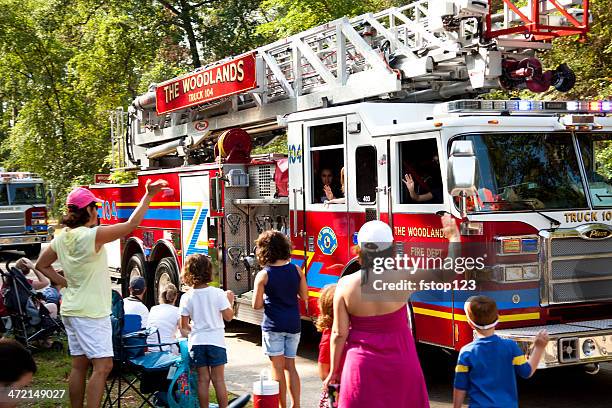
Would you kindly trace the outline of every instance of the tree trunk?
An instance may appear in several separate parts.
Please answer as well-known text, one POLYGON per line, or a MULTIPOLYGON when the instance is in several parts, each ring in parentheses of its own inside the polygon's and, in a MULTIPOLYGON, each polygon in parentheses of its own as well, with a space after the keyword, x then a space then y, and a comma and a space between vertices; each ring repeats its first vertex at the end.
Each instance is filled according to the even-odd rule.
POLYGON ((191 16, 191 12, 193 11, 193 7, 188 3, 190 2, 184 0, 180 0, 181 8, 179 17, 182 23, 182 27, 185 32, 187 36, 190 51, 194 68, 198 68, 201 67, 201 62, 198 50, 198 46, 196 36, 193 28, 191 16))

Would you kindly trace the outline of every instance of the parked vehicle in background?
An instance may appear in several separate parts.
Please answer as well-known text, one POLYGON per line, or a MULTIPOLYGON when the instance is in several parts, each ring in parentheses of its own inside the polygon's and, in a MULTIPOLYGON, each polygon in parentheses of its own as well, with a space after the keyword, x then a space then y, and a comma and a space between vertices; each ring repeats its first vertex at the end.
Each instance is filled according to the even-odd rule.
POLYGON ((46 192, 43 179, 35 173, 25 172, 0 172, 0 250, 14 249, 22 251, 30 258, 36 258, 40 252, 42 243, 50 241, 53 235, 53 228, 48 226, 48 208, 46 202, 46 192))

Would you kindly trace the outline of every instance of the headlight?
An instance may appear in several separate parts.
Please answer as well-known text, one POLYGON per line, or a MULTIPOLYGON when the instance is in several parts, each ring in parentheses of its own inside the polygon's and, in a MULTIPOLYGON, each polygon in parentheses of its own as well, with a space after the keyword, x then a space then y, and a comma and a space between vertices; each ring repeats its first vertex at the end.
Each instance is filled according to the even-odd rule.
POLYGON ((495 268, 499 271, 496 273, 497 281, 504 282, 532 281, 539 280, 540 276, 539 267, 537 264, 531 264, 527 265, 500 265, 495 268))
POLYGON ((526 280, 532 280, 539 279, 539 267, 536 265, 530 265, 528 266, 524 266, 523 269, 523 279, 526 280))
POLYGON ((516 267, 506 267, 505 270, 505 280, 508 281, 515 281, 522 280, 523 278, 523 271, 522 267, 518 266, 516 267))

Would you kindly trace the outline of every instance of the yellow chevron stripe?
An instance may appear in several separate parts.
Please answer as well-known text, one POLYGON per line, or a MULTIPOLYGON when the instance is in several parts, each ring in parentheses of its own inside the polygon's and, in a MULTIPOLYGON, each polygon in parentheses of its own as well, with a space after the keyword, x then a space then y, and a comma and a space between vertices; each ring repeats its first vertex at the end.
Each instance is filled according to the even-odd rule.
MULTIPOLYGON (((540 319, 540 312, 534 312, 532 313, 523 313, 517 314, 499 315, 499 321, 502 322, 517 321, 532 320, 536 320, 540 319)), ((436 310, 422 308, 418 307, 414 307, 413 310, 414 313, 423 315, 441 318, 451 320, 453 319, 453 314, 449 312, 444 312, 436 310)), ((454 314, 454 320, 459 321, 467 322, 466 316, 462 314, 454 314)))
MULTIPOLYGON (((314 255, 314 252, 306 252, 306 269, 308 268, 314 255)), ((296 255, 303 256, 305 255, 303 250, 292 250, 291 253, 292 255, 296 255)))
POLYGON ((317 297, 317 298, 321 296, 321 293, 320 292, 310 291, 309 290, 308 295, 311 297, 317 297))

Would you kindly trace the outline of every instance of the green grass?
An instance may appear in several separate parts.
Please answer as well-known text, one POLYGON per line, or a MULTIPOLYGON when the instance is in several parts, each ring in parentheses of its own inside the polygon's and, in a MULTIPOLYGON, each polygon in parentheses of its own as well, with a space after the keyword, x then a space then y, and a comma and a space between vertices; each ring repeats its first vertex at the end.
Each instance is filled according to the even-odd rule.
POLYGON ((37 372, 34 377, 32 388, 36 389, 55 390, 65 390, 64 398, 60 401, 41 401, 23 404, 22 406, 29 407, 40 407, 44 408, 59 407, 64 407, 69 405, 68 394, 68 376, 70 372, 71 364, 71 360, 66 351, 60 351, 42 350, 34 352, 34 358, 37 364, 37 372))
MULTIPOLYGON (((60 352, 48 350, 37 351, 33 354, 37 365, 37 370, 31 388, 38 389, 66 390, 63 401, 40 401, 22 404, 23 407, 58 408, 69 406, 68 391, 68 378, 71 367, 71 359, 67 351, 67 344, 64 343, 65 350, 60 352)), ((127 408, 134 407, 139 407, 141 403, 140 397, 133 392, 128 392, 122 399, 121 404, 127 408)), ((216 402, 216 397, 211 383, 210 396, 210 402, 216 402)), ((233 396, 230 393, 230 400, 233 396)))

